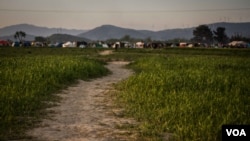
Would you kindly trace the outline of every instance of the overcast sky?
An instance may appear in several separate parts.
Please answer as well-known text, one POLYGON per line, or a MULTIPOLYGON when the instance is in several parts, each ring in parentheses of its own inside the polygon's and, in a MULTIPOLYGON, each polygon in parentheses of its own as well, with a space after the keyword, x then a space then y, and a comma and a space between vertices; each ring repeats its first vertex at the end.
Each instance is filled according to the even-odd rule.
POLYGON ((106 24, 110 24, 123 27, 137 29, 157 30, 177 28, 193 27, 201 24, 205 24, 217 22, 250 22, 250 0, 0 0, 0 28, 3 27, 16 24, 25 23, 49 27, 58 27, 74 29, 89 29, 106 24))

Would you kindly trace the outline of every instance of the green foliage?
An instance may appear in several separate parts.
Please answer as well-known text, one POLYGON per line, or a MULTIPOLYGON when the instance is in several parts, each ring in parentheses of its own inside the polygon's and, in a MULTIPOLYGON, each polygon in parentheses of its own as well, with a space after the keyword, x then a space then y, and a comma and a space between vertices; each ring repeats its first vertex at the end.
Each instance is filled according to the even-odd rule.
POLYGON ((46 42, 48 40, 44 37, 40 36, 36 36, 35 39, 35 41, 40 42, 46 42))
POLYGON ((250 42, 250 38, 249 37, 245 37, 238 33, 234 34, 236 35, 231 36, 230 41, 241 41, 250 42))
POLYGON ((193 48, 140 49, 120 49, 116 51, 112 55, 102 56, 97 53, 105 49, 54 48, 11 48, 1 47, 0 52, 0 140, 10 140, 20 139, 26 129, 33 125, 35 120, 45 113, 40 110, 48 106, 45 101, 55 100, 53 94, 67 85, 73 83, 77 79, 87 79, 107 74, 108 72, 103 66, 102 62, 96 60, 103 60, 107 61, 116 60, 127 60, 133 63, 129 66, 137 72, 131 77, 115 86, 121 91, 117 95, 119 103, 127 109, 127 114, 134 117, 141 122, 138 128, 141 134, 141 138, 150 140, 152 139, 160 140, 168 133, 177 140, 220 140, 220 129, 222 124, 250 124, 249 118, 250 114, 250 90, 249 85, 250 57, 250 50, 244 49, 215 49, 193 48))
POLYGON ((20 136, 25 128, 26 128, 27 124, 34 124, 31 120, 35 120, 39 115, 40 110, 44 108, 46 104, 44 101, 51 101, 53 96, 52 94, 57 91, 63 88, 65 85, 73 83, 78 79, 86 80, 91 78, 98 77, 102 76, 108 73, 108 70, 99 62, 79 55, 75 56, 69 55, 48 55, 46 56, 33 56, 11 57, 1 57, 0 60, 0 123, 0 140, 15 139, 15 136, 20 136))
POLYGON ((14 38, 19 40, 20 42, 24 40, 23 39, 26 37, 26 33, 22 31, 16 31, 15 35, 14 33, 14 38))
POLYGON ((197 27, 196 27, 193 32, 194 38, 192 39, 196 42, 205 43, 211 43, 213 39, 213 34, 210 28, 206 25, 201 25, 197 27))
POLYGON ((131 41, 133 39, 128 35, 126 35, 119 40, 123 41, 131 41))
POLYGON ((137 74, 124 81, 117 85, 121 93, 117 95, 119 103, 123 103, 127 110, 128 115, 132 116, 143 123, 138 127, 141 132, 143 137, 147 136, 156 137, 160 140, 164 133, 170 133, 175 140, 198 141, 212 141, 221 140, 220 135, 221 124, 250 124, 250 102, 250 90, 249 83, 250 59, 230 56, 176 56, 160 57, 149 57, 141 58, 130 66, 137 71, 137 74))
POLYGON ((218 43, 222 43, 223 44, 227 43, 229 39, 228 38, 225 32, 226 29, 223 27, 218 27, 215 32, 214 30, 213 33, 215 34, 214 38, 218 43))
POLYGON ((98 55, 97 53, 103 50, 103 49, 88 48, 84 49, 78 48, 59 48, 39 47, 35 47, 25 48, 19 47, 21 48, 0 47, 0 57, 14 57, 31 56, 29 57, 36 56, 57 56, 79 55, 87 57, 89 56, 93 57, 98 55))

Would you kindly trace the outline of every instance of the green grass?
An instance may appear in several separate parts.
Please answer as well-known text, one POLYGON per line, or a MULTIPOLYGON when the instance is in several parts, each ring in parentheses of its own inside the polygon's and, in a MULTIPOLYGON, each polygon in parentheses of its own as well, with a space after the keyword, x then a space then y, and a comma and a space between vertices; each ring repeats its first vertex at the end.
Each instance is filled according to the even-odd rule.
POLYGON ((103 49, 90 48, 86 48, 80 49, 82 48, 60 48, 38 47, 33 47, 25 48, 21 47, 17 48, 9 47, 0 47, 0 57, 15 57, 20 56, 18 57, 27 56, 41 56, 54 55, 58 56, 59 55, 77 55, 92 56, 96 56, 98 52, 102 51, 103 49))
MULTIPOLYGON (((44 55, 42 51, 40 55, 32 55, 23 53, 19 53, 11 55, 6 55, 0 58, 0 126, 0 140, 18 139, 24 137, 25 130, 34 124, 44 114, 41 110, 48 106, 45 101, 55 100, 54 93, 68 85, 76 82, 77 79, 87 80, 91 78, 99 77, 107 74, 110 72, 102 65, 105 63, 88 58, 83 55, 75 54, 60 53, 52 55, 44 55)), ((15 51, 20 51, 24 52, 24 50, 19 49, 15 51)), ((12 49, 8 51, 13 51, 12 49)))
POLYGON ((5 140, 18 139, 25 137, 23 133, 32 126, 35 122, 45 115, 43 109, 50 105, 46 104, 46 101, 52 101, 57 98, 52 94, 57 92, 66 86, 73 83, 78 79, 88 79, 105 75, 109 72, 103 67, 103 61, 120 60, 126 60, 132 62, 130 66, 136 73, 131 77, 115 86, 119 91, 117 98, 118 106, 122 106, 126 108, 126 114, 136 119, 141 122, 136 128, 140 133, 141 140, 161 140, 163 136, 169 133, 175 140, 180 141, 184 140, 191 141, 215 141, 221 139, 220 134, 221 124, 250 124, 250 86, 250 50, 244 49, 215 49, 193 48, 189 49, 173 48, 159 49, 155 50, 151 49, 119 49, 111 55, 103 56, 97 54, 104 49, 54 48, 0 48, 0 136, 0 140, 5 140))
POLYGON ((234 56, 245 57, 249 57, 250 55, 250 49, 236 49, 218 48, 219 49, 211 48, 166 48, 162 49, 119 49, 116 51, 117 53, 125 55, 125 54, 142 55, 146 56, 151 55, 204 55, 221 56, 234 56))
POLYGON ((250 86, 250 59, 245 57, 225 56, 199 56, 175 55, 167 56, 163 56, 139 58, 136 62, 130 65, 137 73, 133 76, 117 85, 117 89, 121 92, 117 95, 119 103, 123 103, 127 110, 127 114, 134 117, 141 122, 138 128, 141 132, 141 138, 153 137, 156 140, 160 140, 165 133, 170 133, 175 140, 206 141, 212 141, 221 140, 221 125, 226 124, 250 124, 250 86))

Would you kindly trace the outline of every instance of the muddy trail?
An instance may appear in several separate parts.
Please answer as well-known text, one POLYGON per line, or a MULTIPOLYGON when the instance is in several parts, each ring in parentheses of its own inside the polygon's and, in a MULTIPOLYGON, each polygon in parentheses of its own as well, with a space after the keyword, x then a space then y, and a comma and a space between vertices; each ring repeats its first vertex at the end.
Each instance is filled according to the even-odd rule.
POLYGON ((129 62, 114 61, 105 66, 113 73, 107 76, 91 80, 92 81, 84 81, 80 80, 76 85, 70 87, 58 94, 62 99, 57 105, 57 106, 47 109, 50 113, 46 119, 43 119, 41 123, 35 128, 26 133, 33 138, 30 140, 41 141, 108 141, 125 140, 123 141, 132 140, 136 140, 136 133, 131 131, 126 130, 126 128, 116 128, 128 125, 137 123, 132 119, 125 118, 119 115, 122 109, 118 109, 114 107, 113 99, 109 93, 113 88, 113 84, 118 82, 128 77, 133 73, 131 71, 123 67, 129 62))

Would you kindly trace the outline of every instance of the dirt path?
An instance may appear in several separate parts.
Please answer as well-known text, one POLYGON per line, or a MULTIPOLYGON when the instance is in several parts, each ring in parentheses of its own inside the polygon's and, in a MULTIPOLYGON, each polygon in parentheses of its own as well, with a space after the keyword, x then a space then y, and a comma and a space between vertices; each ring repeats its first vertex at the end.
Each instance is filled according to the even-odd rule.
POLYGON ((113 51, 111 50, 106 50, 99 53, 101 55, 108 55, 113 54, 113 51))
POLYGON ((116 116, 116 112, 121 109, 115 109, 112 105, 112 100, 108 94, 107 96, 108 91, 112 89, 112 84, 116 83, 130 76, 133 73, 129 70, 122 67, 129 62, 121 62, 117 61, 115 62, 110 62, 106 67, 111 70, 113 74, 100 78, 89 81, 81 81, 75 86, 70 87, 59 95, 62 99, 58 106, 49 109, 47 109, 54 112, 46 119, 44 119, 39 127, 34 129, 33 129, 27 133, 33 137, 35 137, 31 140, 44 141, 99 141, 130 140, 135 140, 135 133, 127 131, 124 129, 117 129, 117 126, 136 123, 131 119, 127 119, 116 116))

